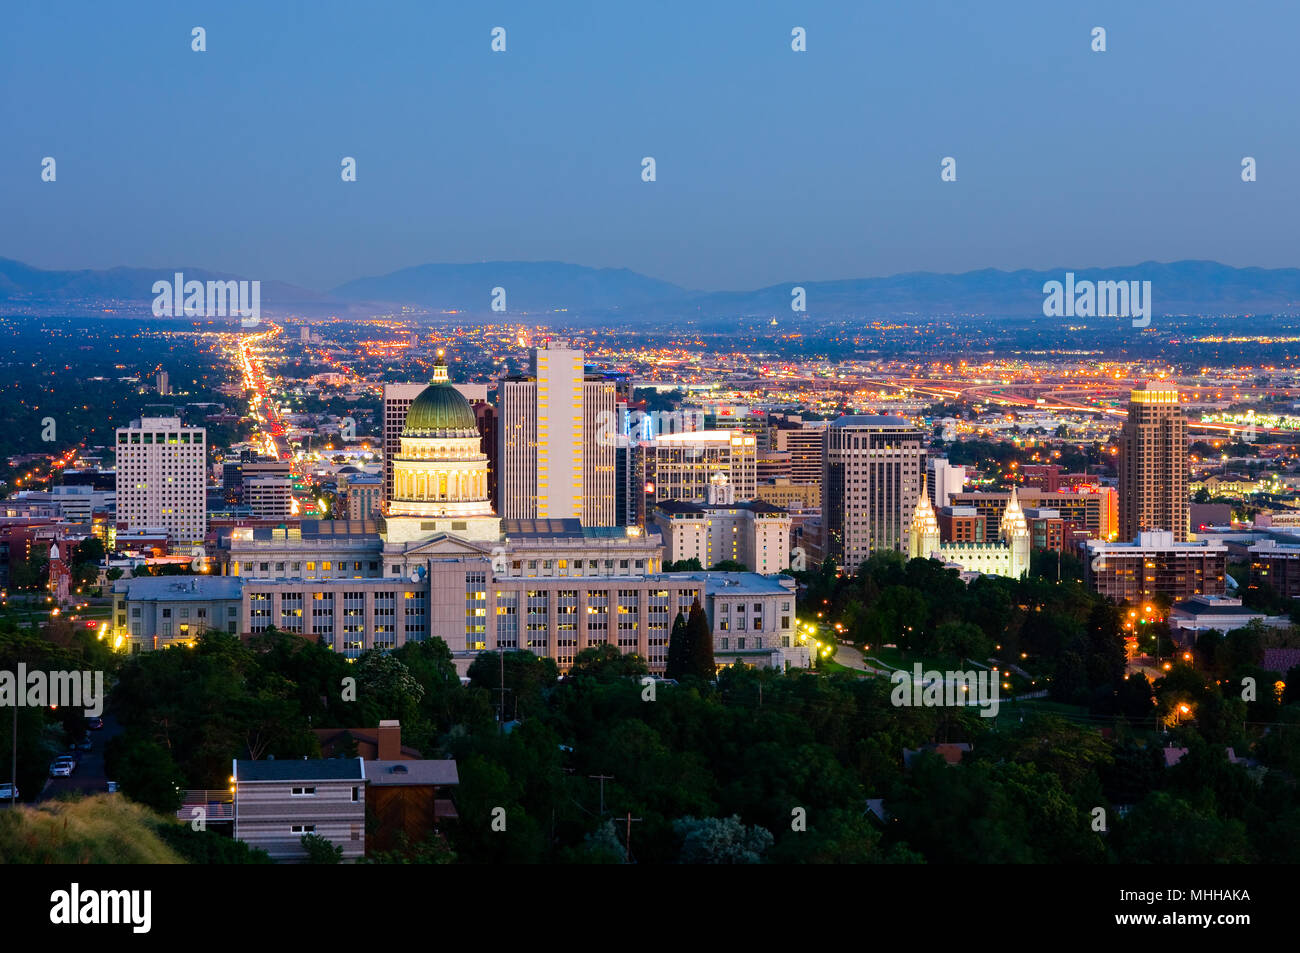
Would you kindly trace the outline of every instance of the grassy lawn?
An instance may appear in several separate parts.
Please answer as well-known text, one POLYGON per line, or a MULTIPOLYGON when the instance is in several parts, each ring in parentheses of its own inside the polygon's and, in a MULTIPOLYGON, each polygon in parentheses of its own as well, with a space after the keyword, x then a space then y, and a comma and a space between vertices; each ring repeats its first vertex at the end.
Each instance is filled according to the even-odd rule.
POLYGON ((924 670, 936 670, 947 671, 965 667, 957 657, 951 656, 924 657, 912 654, 899 649, 884 649, 874 646, 871 650, 863 651, 864 660, 870 665, 869 659, 873 658, 893 668, 910 669, 919 661, 924 670))
POLYGON ((1035 699, 1017 702, 1004 698, 999 708, 997 719, 1008 718, 1014 721, 1018 720, 1023 716, 1034 714, 1055 714, 1067 717, 1074 716, 1086 716, 1088 712, 1087 706, 1078 706, 1052 701, 1045 698, 1035 699))
POLYGON ((818 670, 827 674, 841 673, 848 673, 858 675, 863 675, 868 674, 859 670, 840 664, 831 657, 821 658, 817 671, 818 670))

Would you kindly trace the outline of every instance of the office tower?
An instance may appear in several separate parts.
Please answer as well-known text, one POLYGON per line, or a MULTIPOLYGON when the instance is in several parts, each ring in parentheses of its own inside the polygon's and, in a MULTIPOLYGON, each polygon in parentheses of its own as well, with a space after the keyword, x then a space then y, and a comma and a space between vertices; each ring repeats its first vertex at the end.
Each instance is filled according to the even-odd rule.
POLYGON ((299 342, 306 343, 310 342, 311 331, 309 325, 304 325, 300 328, 299 337, 299 342))
POLYGON ((498 489, 500 514, 507 519, 580 519, 585 526, 616 525, 618 419, 615 381, 584 373, 583 352, 557 343, 531 351, 531 375, 506 379, 498 386, 498 489))
MULTIPOLYGON (((1118 520, 1116 491, 1111 487, 1051 493, 1032 487, 1020 487, 1017 492, 1022 504, 1034 508, 1044 508, 1057 511, 1064 520, 1085 531, 1091 539, 1113 539, 1117 534, 1118 520)), ((981 492, 954 493, 951 498, 952 507, 974 507, 983 518, 986 528, 998 525, 1010 500, 1010 492, 981 492)))
POLYGON ((790 569, 790 533, 792 521, 789 513, 777 507, 761 503, 735 503, 724 498, 701 503, 670 501, 654 505, 652 524, 657 527, 665 549, 664 564, 695 558, 706 571, 722 561, 737 562, 760 574, 778 573, 790 569))
POLYGON ((478 431, 480 435, 482 452, 488 457, 488 498, 496 505, 498 498, 497 480, 499 443, 498 432, 498 410, 496 406, 486 401, 476 402, 471 401, 471 406, 474 412, 478 431))
POLYGON ((1120 540, 1132 541, 1144 530, 1172 531, 1174 542, 1186 542, 1189 526, 1187 423, 1179 404, 1176 385, 1151 382, 1143 389, 1131 391, 1128 417, 1122 427, 1119 439, 1119 476, 1120 540))
POLYGON ((638 446, 640 482, 648 488, 645 495, 655 501, 704 501, 708 499, 711 485, 719 482, 729 485, 732 497, 738 501, 749 501, 755 498, 757 482, 756 436, 740 430, 707 430, 694 432, 658 435, 638 446))
POLYGON ((425 383, 385 383, 383 390, 383 481, 383 498, 386 503, 393 498, 393 460, 400 451, 400 436, 410 405, 429 384, 425 383))
POLYGON ((800 417, 788 416, 777 422, 777 426, 770 431, 770 446, 772 451, 789 454, 789 481, 796 485, 811 485, 820 487, 823 473, 823 448, 825 436, 825 422, 804 422, 800 417))
POLYGON ((242 495, 243 503, 251 508, 253 517, 260 519, 285 519, 290 515, 292 496, 292 481, 289 477, 268 475, 250 476, 245 473, 242 495))
POLYGON ((167 396, 170 392, 169 376, 168 372, 164 370, 159 370, 156 381, 157 391, 160 396, 167 396))
MULTIPOLYGON (((428 382, 418 383, 385 383, 383 390, 383 501, 393 500, 393 462, 401 447, 401 436, 408 409, 417 397, 429 386, 428 382)), ((486 402, 488 387, 484 384, 450 384, 454 388, 473 405, 486 402)), ((439 350, 438 358, 440 363, 444 353, 439 350)))
POLYGON ((144 417, 117 431, 116 497, 117 519, 126 523, 128 531, 151 529, 166 530, 171 547, 186 548, 203 542, 206 530, 206 431, 202 428, 184 426, 177 417, 144 417))
POLYGON ((632 487, 636 477, 635 457, 629 432, 630 426, 628 402, 625 394, 616 400, 616 408, 617 432, 614 450, 615 458, 615 525, 632 526, 637 524, 636 494, 632 487))
POLYGON ((343 498, 343 511, 335 518, 346 518, 350 520, 373 520, 380 514, 380 500, 382 489, 382 478, 365 474, 357 474, 348 476, 339 476, 338 489, 343 498))
POLYGON ((755 437, 755 447, 760 453, 775 448, 771 446, 769 435, 769 422, 767 412, 758 408, 722 404, 705 410, 699 427, 693 429, 726 430, 740 430, 755 437))
POLYGON ((1058 492, 1061 488, 1063 474, 1065 468, 1057 464, 1026 464, 1020 467, 1020 475, 1025 486, 1038 488, 1047 492, 1058 492))
POLYGON ((614 380, 592 375, 586 378, 583 387, 582 501, 584 510, 579 515, 585 526, 616 526, 618 425, 617 402, 617 386, 614 380))
POLYGON ((233 504, 244 502, 244 491, 246 482, 251 479, 261 477, 292 478, 292 463, 288 460, 280 461, 267 457, 260 457, 253 451, 242 451, 238 460, 225 460, 222 465, 222 497, 226 503, 233 504))
POLYGON ((1225 594, 1228 551, 1225 543, 1214 538, 1195 542, 1176 541, 1168 530, 1142 530, 1130 541, 1089 540, 1084 545, 1084 583, 1094 591, 1117 602, 1128 601, 1137 605, 1160 592, 1176 602, 1200 596, 1225 594))
POLYGON ((899 417, 856 415, 833 420, 825 431, 822 490, 823 552, 845 571, 852 574, 873 552, 885 550, 906 551, 910 521, 920 495, 925 456, 922 432, 899 417))
POLYGON ((952 466, 946 457, 935 457, 927 460, 927 470, 928 476, 927 487, 932 505, 937 511, 949 505, 951 496, 962 493, 965 485, 965 466, 952 466))
POLYGON ((768 450, 770 451, 760 451, 757 461, 757 479, 759 483, 771 483, 778 479, 791 480, 791 467, 790 454, 786 452, 768 450))

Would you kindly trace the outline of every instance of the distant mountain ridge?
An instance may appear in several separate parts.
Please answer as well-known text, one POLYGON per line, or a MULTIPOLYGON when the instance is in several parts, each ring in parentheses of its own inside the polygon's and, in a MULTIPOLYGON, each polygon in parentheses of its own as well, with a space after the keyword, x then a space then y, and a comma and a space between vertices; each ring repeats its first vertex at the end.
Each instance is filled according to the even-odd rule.
POLYGON ((344 300, 385 301, 423 305, 441 310, 488 311, 493 288, 504 289, 507 309, 533 312, 569 308, 602 311, 623 310, 663 301, 681 300, 693 294, 676 285, 639 274, 628 269, 594 268, 559 262, 521 262, 514 261, 459 264, 427 264, 399 270, 386 275, 357 279, 333 289, 331 294, 344 300))
MULTIPOLYGON (((137 304, 142 312, 150 312, 154 300, 153 285, 160 280, 173 281, 176 272, 182 273, 185 281, 223 281, 248 278, 190 266, 163 268, 116 267, 102 270, 42 270, 11 259, 0 258, 0 305, 99 303, 117 302, 130 305, 137 304)), ((262 285, 263 308, 269 299, 277 302, 280 307, 315 305, 329 301, 327 295, 275 280, 263 280, 262 285)))
MULTIPOLYGON (((627 324, 677 319, 791 315, 792 289, 804 288, 809 318, 872 318, 974 314, 1013 317, 1041 316, 1045 281, 1063 281, 1067 271, 1094 281, 1151 281, 1154 314, 1300 314, 1300 269, 1237 268, 1210 261, 1189 260, 1163 263, 1153 261, 1124 267, 1008 271, 984 269, 957 274, 914 272, 884 277, 820 281, 792 280, 749 291, 699 292, 622 268, 595 268, 559 262, 495 262, 426 264, 350 281, 322 293, 282 282, 262 279, 263 312, 358 315, 386 306, 408 306, 490 320, 528 313, 566 312, 566 320, 576 323, 615 320, 627 324), (493 288, 505 289, 505 315, 492 311, 493 288)), ((103 270, 45 270, 0 257, 0 307, 58 312, 95 311, 108 301, 148 314, 155 280, 170 280, 176 270, 197 281, 248 279, 194 267, 148 269, 120 267, 103 270)))

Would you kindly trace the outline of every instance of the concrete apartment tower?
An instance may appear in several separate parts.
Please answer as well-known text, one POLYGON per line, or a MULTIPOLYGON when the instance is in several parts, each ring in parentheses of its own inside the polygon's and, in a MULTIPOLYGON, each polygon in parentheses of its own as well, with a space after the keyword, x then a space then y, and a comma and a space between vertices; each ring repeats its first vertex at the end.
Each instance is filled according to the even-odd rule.
POLYGON ((1170 383, 1150 382, 1144 388, 1131 391, 1128 415, 1119 436, 1119 536, 1121 541, 1132 541, 1143 531, 1160 530, 1171 531, 1175 542, 1186 542, 1189 530, 1187 422, 1180 405, 1177 387, 1170 383))
POLYGON ((503 380, 498 388, 498 507, 506 519, 578 519, 586 526, 616 526, 616 476, 618 432, 615 382, 585 374, 583 351, 555 342, 531 351, 531 375, 503 380))
POLYGON ((177 417, 144 417, 116 430, 116 494, 117 520, 126 522, 128 531, 165 529, 172 548, 180 552, 203 543, 206 533, 206 432, 204 428, 186 427, 177 417))
POLYGON ((921 496, 926 454, 922 432, 905 419, 889 416, 852 415, 833 420, 825 430, 822 491, 823 552, 847 573, 855 573, 861 562, 880 550, 907 551, 911 517, 921 496))

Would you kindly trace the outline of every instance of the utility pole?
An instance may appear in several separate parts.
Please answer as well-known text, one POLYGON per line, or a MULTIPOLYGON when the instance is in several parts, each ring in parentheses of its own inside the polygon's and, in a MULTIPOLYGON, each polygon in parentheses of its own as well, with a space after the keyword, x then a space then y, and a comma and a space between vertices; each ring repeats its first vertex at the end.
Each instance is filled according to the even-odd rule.
POLYGON ((613 780, 615 776, 607 776, 603 775, 587 776, 591 779, 595 779, 600 781, 600 815, 602 818, 605 812, 604 791, 604 782, 607 780, 613 780))
POLYGON ((504 733, 504 695, 505 691, 504 680, 504 652, 500 645, 498 645, 498 652, 500 664, 500 675, 498 691, 499 697, 499 722, 500 730, 504 733))
POLYGON ((16 796, 17 792, 16 783, 16 775, 17 731, 17 718, 18 706, 16 702, 13 706, 12 725, 11 775, 11 808, 16 805, 16 796))
POLYGON ((630 848, 630 838, 631 824, 634 822, 640 822, 642 818, 632 818, 630 810, 626 816, 626 836, 625 840, 626 852, 626 863, 632 864, 632 858, 630 848))

